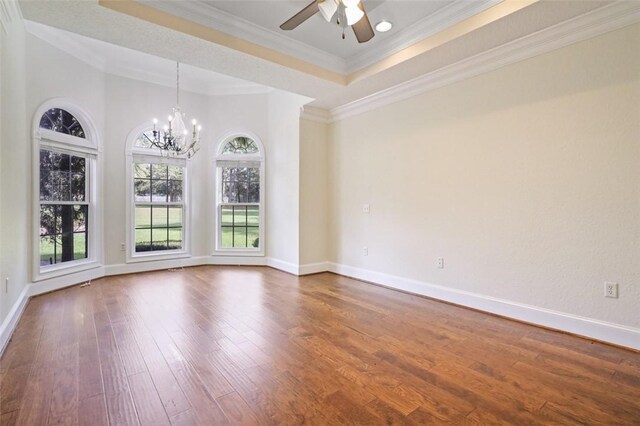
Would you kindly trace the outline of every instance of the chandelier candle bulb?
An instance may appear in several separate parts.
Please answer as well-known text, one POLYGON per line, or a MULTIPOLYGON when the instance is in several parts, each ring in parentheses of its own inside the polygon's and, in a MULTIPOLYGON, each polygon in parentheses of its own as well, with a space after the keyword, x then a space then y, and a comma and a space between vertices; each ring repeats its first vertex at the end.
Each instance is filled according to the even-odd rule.
POLYGON ((168 124, 163 127, 164 131, 156 131, 157 119, 153 118, 153 139, 148 139, 153 147, 160 149, 163 157, 180 157, 184 156, 190 159, 199 149, 199 134, 200 126, 196 127, 198 120, 192 119, 192 134, 190 142, 188 139, 189 132, 184 123, 186 116, 181 112, 179 104, 179 76, 179 61, 176 65, 176 105, 173 109, 174 114, 168 116, 168 124))

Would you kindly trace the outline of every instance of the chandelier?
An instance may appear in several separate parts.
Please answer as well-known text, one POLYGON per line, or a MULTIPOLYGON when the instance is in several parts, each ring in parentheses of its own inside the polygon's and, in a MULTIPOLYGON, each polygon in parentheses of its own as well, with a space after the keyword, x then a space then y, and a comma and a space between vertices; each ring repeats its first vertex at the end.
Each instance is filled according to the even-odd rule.
POLYGON ((173 109, 173 114, 168 117, 168 124, 163 126, 162 130, 157 130, 158 120, 153 118, 153 137, 149 138, 149 142, 155 147, 161 150, 162 155, 166 157, 184 157, 191 158, 199 149, 200 131, 202 127, 198 125, 195 119, 191 120, 192 128, 191 132, 188 131, 184 123, 185 115, 180 111, 179 100, 180 91, 179 89, 180 75, 179 73, 180 63, 176 62, 176 105, 173 109), (188 140, 189 133, 191 133, 191 138, 188 140))

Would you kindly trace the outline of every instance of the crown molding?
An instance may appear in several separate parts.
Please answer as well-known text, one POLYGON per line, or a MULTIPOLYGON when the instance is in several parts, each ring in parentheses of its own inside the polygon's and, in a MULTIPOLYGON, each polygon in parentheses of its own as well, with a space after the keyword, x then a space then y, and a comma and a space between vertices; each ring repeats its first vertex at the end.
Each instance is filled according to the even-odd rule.
POLYGON ((640 22, 640 2, 622 0, 552 26, 439 69, 352 102, 330 109, 331 121, 336 121, 357 115, 466 79, 573 44, 636 23, 640 22))
POLYGON ((295 57, 342 74, 349 74, 383 59, 388 56, 401 50, 504 1, 505 0, 459 0, 438 10, 387 39, 376 44, 375 48, 365 49, 362 53, 346 59, 309 45, 284 34, 259 26, 249 21, 222 10, 202 0, 186 2, 159 2, 152 0, 139 0, 140 3, 209 27, 233 36, 295 57))
POLYGON ((301 114, 300 118, 310 121, 327 124, 332 122, 332 116, 329 110, 309 106, 305 106, 301 108, 301 114))
POLYGON ((342 74, 346 74, 347 68, 346 61, 338 56, 314 47, 274 31, 259 26, 249 21, 231 14, 215 7, 201 0, 186 2, 159 2, 152 0, 142 0, 138 2, 171 14, 177 14, 186 19, 248 41, 298 58, 318 66, 323 67, 342 74))
POLYGON ((441 31, 504 1, 505 0, 481 0, 470 2, 466 0, 456 0, 455 2, 440 9, 408 27, 403 29, 392 37, 378 43, 374 49, 366 49, 350 58, 347 62, 347 72, 352 73, 381 60, 441 31))
POLYGON ((7 34, 9 25, 15 22, 20 22, 24 19, 19 5, 17 0, 0 0, 0 28, 3 34, 7 34))

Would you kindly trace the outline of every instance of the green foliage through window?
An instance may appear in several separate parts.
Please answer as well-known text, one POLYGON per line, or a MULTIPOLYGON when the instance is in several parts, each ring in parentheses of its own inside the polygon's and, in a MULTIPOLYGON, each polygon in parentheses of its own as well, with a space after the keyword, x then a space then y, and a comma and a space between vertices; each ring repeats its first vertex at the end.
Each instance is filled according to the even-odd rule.
POLYGON ((183 166, 149 163, 134 163, 134 178, 135 224, 135 252, 142 252, 172 250, 178 250, 183 248, 183 196, 184 170, 183 166))
POLYGON ((245 137, 235 137, 226 143, 223 149, 223 154, 256 154, 259 152, 258 147, 255 142, 251 138, 245 137))
POLYGON ((40 154, 39 168, 40 174, 40 225, 39 229, 40 247, 40 265, 43 266, 87 258, 88 254, 88 233, 87 170, 87 158, 49 150, 41 149, 40 154))

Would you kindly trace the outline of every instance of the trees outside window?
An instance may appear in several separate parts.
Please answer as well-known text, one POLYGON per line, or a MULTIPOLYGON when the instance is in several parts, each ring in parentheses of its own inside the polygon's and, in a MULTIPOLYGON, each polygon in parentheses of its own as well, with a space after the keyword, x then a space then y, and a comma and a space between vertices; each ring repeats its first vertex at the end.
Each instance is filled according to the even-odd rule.
POLYGON ((40 264, 44 266, 88 258, 88 216, 89 204, 87 196, 87 161, 85 157, 77 156, 45 149, 40 149, 40 264))
POLYGON ((141 126, 130 133, 127 144, 129 167, 127 174, 128 214, 127 222, 128 232, 127 258, 128 262, 165 259, 188 256, 187 160, 183 158, 169 158, 163 157, 160 150, 152 145, 149 140, 152 136, 150 129, 141 126))
POLYGON ((263 233, 264 163, 263 151, 257 138, 244 135, 235 135, 225 139, 220 146, 216 160, 216 222, 217 238, 216 251, 221 252, 227 252, 251 254, 262 254, 264 243, 263 233))
POLYGON ((170 250, 183 250, 183 213, 184 209, 183 200, 184 167, 177 165, 170 165, 159 163, 147 163, 133 162, 134 171, 135 231, 135 253, 170 250))
POLYGON ((51 100, 37 110, 34 126, 34 161, 35 167, 34 190, 37 195, 35 199, 34 224, 37 230, 34 246, 34 280, 66 273, 68 269, 81 270, 85 269, 98 261, 99 255, 96 241, 99 230, 96 203, 98 186, 96 182, 98 160, 97 135, 87 116, 76 106, 64 100, 51 100))

